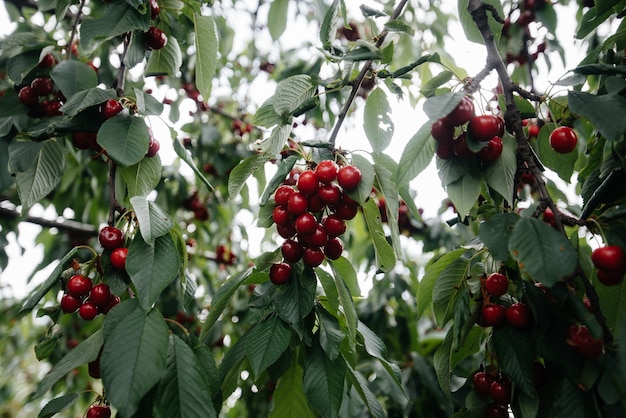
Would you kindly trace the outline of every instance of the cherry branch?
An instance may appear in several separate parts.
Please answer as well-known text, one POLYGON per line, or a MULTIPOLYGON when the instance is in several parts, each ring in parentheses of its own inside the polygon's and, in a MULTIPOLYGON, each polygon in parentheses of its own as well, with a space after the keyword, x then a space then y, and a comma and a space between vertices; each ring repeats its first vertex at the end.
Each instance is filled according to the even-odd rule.
POLYGON ((108 225, 113 226, 115 225, 115 213, 117 212, 121 214, 125 212, 125 209, 121 206, 117 200, 116 195, 116 186, 115 182, 117 165, 113 160, 109 159, 108 163, 109 165, 108 185, 110 197, 109 213, 107 221, 108 225))
MULTIPOLYGON (((329 139, 329 142, 334 148, 337 136, 342 125, 365 77, 372 68, 374 60, 371 59, 366 61, 364 65, 359 73, 352 83, 352 88, 348 97, 338 116, 334 127, 329 139)), ((388 21, 392 21, 398 18, 408 1, 409 0, 401 0, 394 10, 388 21)), ((386 27, 381 32, 376 40, 375 47, 378 48, 382 45, 389 31, 386 27)))
POLYGON ((78 11, 75 17, 75 19, 72 27, 72 31, 70 36, 66 53, 66 58, 68 61, 71 57, 72 51, 72 46, 77 32, 78 26, 80 22, 83 8, 85 4, 86 0, 81 0, 81 1, 78 7, 78 11))
POLYGON ((64 219, 60 220, 53 220, 41 217, 27 215, 21 218, 21 214, 16 210, 14 208, 0 207, 0 217, 6 219, 16 219, 21 222, 27 222, 49 228, 55 228, 72 233, 74 233, 89 236, 97 236, 97 229, 92 225, 64 219))
MULTIPOLYGON (((521 165, 525 164, 535 179, 540 198, 540 207, 544 208, 549 207, 553 212, 557 230, 561 233, 565 234, 563 223, 560 212, 556 208, 554 201, 549 194, 542 174, 543 168, 530 146, 529 140, 523 130, 521 114, 515 102, 513 93, 521 91, 518 85, 512 82, 496 46, 494 36, 488 24, 487 9, 494 15, 494 10, 486 7, 482 0, 469 0, 468 10, 483 38, 487 52, 487 64, 480 74, 488 73, 492 70, 496 71, 503 88, 506 106, 504 117, 506 125, 514 134, 517 144, 517 155, 521 165)), ((576 272, 582 281, 591 305, 593 314, 603 330, 604 338, 607 343, 613 340, 605 318, 600 308, 598 294, 578 262, 576 272)), ((470 83, 472 88, 479 88, 475 83, 470 83)))

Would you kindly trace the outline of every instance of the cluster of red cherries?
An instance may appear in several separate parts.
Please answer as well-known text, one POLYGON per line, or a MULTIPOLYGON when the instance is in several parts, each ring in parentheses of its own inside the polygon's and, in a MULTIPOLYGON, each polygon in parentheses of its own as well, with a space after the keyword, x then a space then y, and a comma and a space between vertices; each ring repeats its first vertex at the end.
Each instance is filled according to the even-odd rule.
POLYGON ((592 261, 597 270, 597 278, 603 285, 612 286, 618 285, 623 282, 624 275, 626 272, 626 264, 624 251, 619 245, 609 245, 595 249, 592 253, 592 261))
POLYGON ((492 114, 476 115, 473 101, 471 97, 465 96, 449 114, 433 122, 431 129, 431 135, 437 142, 437 148, 436 153, 439 158, 447 160, 454 157, 467 158, 475 156, 487 163, 493 162, 499 158, 503 150, 502 137, 504 133, 504 122, 501 117, 492 114), (466 125, 459 134, 455 136, 457 128, 466 125))
POLYGON ((292 278, 292 264, 302 260, 306 266, 318 267, 326 258, 333 260, 338 259, 343 251, 343 244, 339 237, 346 231, 346 221, 354 218, 358 211, 358 204, 345 193, 357 189, 362 177, 360 170, 354 165, 344 165, 340 167, 332 160, 322 160, 314 169, 307 169, 298 175, 295 185, 285 183, 278 187, 274 195, 276 206, 273 211, 272 217, 279 235, 285 239, 281 247, 283 261, 272 265, 270 269, 270 280, 278 286, 287 282, 292 278))
POLYGON ((67 313, 73 313, 77 311, 81 318, 88 321, 92 320, 101 313, 106 314, 116 305, 120 302, 120 297, 112 294, 108 285, 104 283, 93 284, 92 280, 88 277, 78 274, 71 276, 66 285, 65 293, 62 297, 60 305, 62 310, 67 313))
MULTIPOLYGON (((528 305, 522 302, 516 302, 505 308, 503 305, 489 301, 483 304, 481 308, 480 324, 485 327, 493 326, 494 327, 500 326, 507 322, 512 326, 516 328, 523 329, 529 326, 532 320, 532 314, 528 305)), ((487 295, 487 299, 491 297, 499 297, 505 295, 508 290, 508 279, 503 273, 495 272, 484 278, 483 287, 487 295)))
MULTIPOLYGON (((28 84, 21 86, 18 92, 18 98, 22 104, 28 107, 29 110, 28 115, 36 118, 60 116, 63 113, 59 110, 62 105, 65 98, 61 92, 56 88, 52 79, 47 76, 41 76, 35 78, 28 84)), ((38 64, 38 68, 42 69, 42 71, 46 71, 54 65, 56 61, 53 55, 48 52, 41 60, 38 64)))
POLYGON ((475 392, 479 395, 485 397, 489 397, 493 402, 487 408, 483 418, 502 418, 509 417, 508 410, 508 406, 511 402, 512 398, 512 384, 509 378, 497 372, 491 372, 482 370, 475 373, 472 378, 475 392))

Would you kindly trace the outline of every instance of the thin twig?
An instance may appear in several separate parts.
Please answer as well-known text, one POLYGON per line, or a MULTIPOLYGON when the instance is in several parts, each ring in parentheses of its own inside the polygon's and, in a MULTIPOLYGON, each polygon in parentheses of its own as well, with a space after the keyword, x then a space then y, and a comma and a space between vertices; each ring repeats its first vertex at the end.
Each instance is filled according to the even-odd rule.
POLYGON ((21 217, 20 213, 17 210, 5 207, 0 207, 0 218, 11 219, 16 219, 21 222, 27 222, 49 228, 57 228, 57 229, 73 233, 89 236, 97 236, 97 229, 92 225, 64 219, 60 220, 54 220, 28 215, 21 217))
POLYGON ((66 58, 68 61, 71 57, 72 49, 73 42, 76 35, 78 26, 82 15, 82 11, 85 4, 86 0, 81 0, 81 1, 78 7, 78 11, 75 17, 74 23, 72 27, 72 30, 68 44, 68 47, 66 53, 66 58))
MULTIPOLYGON (((329 142, 333 148, 340 129, 362 83, 364 78, 372 68, 374 60, 371 59, 366 62, 356 78, 354 79, 350 93, 339 114, 332 132, 329 138, 329 142)), ((405 6, 408 0, 401 0, 394 10, 389 20, 392 21, 398 18, 405 6)), ((378 48, 382 45, 389 31, 385 28, 379 35, 374 47, 378 48)))

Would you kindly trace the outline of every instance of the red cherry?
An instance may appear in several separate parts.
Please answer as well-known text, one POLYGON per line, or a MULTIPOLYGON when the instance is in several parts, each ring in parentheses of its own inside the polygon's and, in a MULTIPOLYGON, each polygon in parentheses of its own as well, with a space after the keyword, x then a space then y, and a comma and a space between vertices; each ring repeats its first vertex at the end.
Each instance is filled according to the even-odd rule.
POLYGON ((315 169, 315 173, 319 181, 324 184, 328 184, 332 182, 336 178, 339 168, 335 162, 331 160, 323 160, 317 165, 315 169))
POLYGON ((33 92, 37 95, 41 97, 46 96, 52 93, 53 89, 53 84, 51 78, 38 77, 32 81, 30 86, 33 92))
POLYGON ((270 281, 276 285, 281 285, 287 282, 291 279, 291 265, 282 261, 281 263, 277 263, 273 264, 270 268, 269 277, 270 277, 270 281))
POLYGON ((157 1, 158 0, 149 0, 150 7, 151 13, 151 19, 153 20, 157 18, 159 16, 160 12, 160 7, 157 1))
POLYGON ((440 159, 447 160, 452 159, 454 155, 454 143, 455 142, 452 141, 448 142, 439 142, 437 147, 436 154, 440 159))
POLYGON ((292 263, 298 262, 302 258, 303 250, 302 245, 298 242, 292 239, 288 239, 282 244, 281 248, 281 252, 285 261, 292 263))
POLYGON ((496 272, 491 274, 486 278, 485 283, 485 288, 490 295, 497 296, 501 296, 505 294, 508 290, 508 281, 505 275, 496 272))
POLYGON ((321 224, 317 224, 313 232, 306 236, 306 245, 309 247, 315 247, 319 248, 325 246, 328 240, 328 235, 325 229, 321 224))
POLYGON ((121 298, 118 296, 113 296, 109 299, 109 303, 105 306, 100 308, 103 314, 108 314, 108 313, 112 308, 120 303, 121 303, 121 298))
POLYGON ((77 274, 72 276, 71 276, 67 283, 66 287, 69 294, 77 298, 81 298, 87 295, 90 291, 92 287, 92 282, 90 278, 77 274))
POLYGON ((163 31, 157 27, 151 26, 148 31, 144 32, 143 37, 144 42, 150 49, 157 50, 162 49, 167 43, 167 37, 163 31))
POLYGON ((72 140, 72 144, 78 149, 86 150, 92 148, 96 143, 97 136, 96 133, 82 132, 76 132, 78 133, 73 133, 71 138, 72 140))
POLYGON ((89 296, 89 300, 97 306, 102 307, 108 305, 112 295, 110 289, 108 285, 104 283, 99 283, 92 288, 89 296))
POLYGON ((309 204, 308 198, 299 192, 295 192, 289 197, 287 206, 289 213, 295 216, 298 216, 306 212, 309 204))
POLYGON ((567 126, 562 126, 557 128, 551 133, 549 137, 549 141, 550 145, 556 152, 565 154, 571 152, 576 148, 577 140, 577 135, 575 131, 571 128, 567 126))
POLYGON ((118 270, 125 270, 126 259, 128 252, 128 248, 121 247, 113 250, 110 255, 110 261, 113 267, 118 270))
POLYGON ((71 313, 75 312, 79 309, 82 304, 82 300, 68 293, 63 295, 62 300, 61 298, 60 306, 63 311, 67 313, 71 313))
POLYGON ((97 379, 101 378, 100 360, 99 356, 97 359, 88 363, 88 372, 91 377, 97 379))
POLYGON ((602 339, 594 339, 591 335, 587 327, 583 325, 573 325, 569 327, 568 332, 569 337, 567 343, 572 345, 578 354, 585 359, 594 359, 601 356, 603 349, 603 343, 602 339))
POLYGON ((38 64, 39 69, 40 68, 49 68, 53 66, 56 61, 54 57, 51 53, 47 53, 41 60, 38 64))
POLYGON ((446 116, 447 121, 454 126, 459 126, 464 124, 469 121, 474 114, 474 106, 473 101, 470 96, 465 96, 459 103, 451 113, 446 116))
POLYGON ((453 140, 454 134, 454 126, 445 118, 440 118, 434 122, 431 126, 431 135, 436 141, 440 142, 449 142, 453 140))
POLYGON ((100 110, 101 115, 105 119, 111 118, 121 112, 123 108, 122 104, 118 101, 114 99, 109 99, 101 105, 100 110))
POLYGON ((474 152, 468 147, 465 133, 461 133, 458 137, 453 140, 453 151, 456 156, 463 158, 467 158, 473 156, 474 152))
POLYGON ((474 374, 472 379, 475 391, 481 396, 485 396, 489 395, 489 389, 491 384, 494 380, 493 376, 488 373, 484 371, 479 371, 474 374))
POLYGON ((344 220, 351 220, 357 215, 358 211, 358 207, 350 205, 343 201, 339 203, 334 207, 334 213, 340 218, 344 220))
POLYGON ((105 405, 92 405, 87 411, 86 418, 110 418, 111 416, 111 411, 109 406, 105 405))
POLYGON ((500 130, 503 126, 503 122, 498 116, 492 115, 479 115, 471 118, 468 125, 468 133, 475 141, 482 142, 489 142, 494 136, 499 136, 500 130))
POLYGON ((509 413, 507 407, 503 405, 493 404, 488 406, 483 417, 484 418, 507 418, 509 417, 509 413))
POLYGON ((351 165, 347 165, 340 168, 337 175, 337 180, 339 184, 344 190, 349 191, 356 189, 361 181, 362 175, 360 171, 356 166, 351 165))
POLYGON ((104 226, 100 231, 98 237, 100 243, 105 250, 112 250, 116 248, 122 247, 124 244, 124 237, 123 232, 119 229, 115 227, 111 226, 104 226))
POLYGON ((491 326, 495 327, 500 325, 504 323, 505 319, 505 309, 503 306, 495 304, 484 304, 481 309, 481 313, 482 325, 486 327, 491 326))
POLYGON ((273 209, 272 218, 275 223, 280 226, 286 226, 291 224, 291 216, 288 210, 281 206, 277 206, 273 209))
POLYGON ((319 185, 319 181, 314 171, 310 170, 306 170, 300 174, 296 184, 299 192, 305 196, 310 196, 316 193, 318 189, 319 185))
POLYGON ((296 231, 299 235, 307 235, 313 233, 316 227, 317 222, 314 216, 310 213, 307 212, 297 217, 294 223, 296 231))
POLYGON ((63 105, 57 100, 52 100, 48 101, 44 101, 44 111, 45 115, 49 117, 58 116, 63 115, 59 108, 63 105))
POLYGON ((342 192, 339 187, 333 184, 327 184, 321 186, 317 191, 316 195, 320 200, 320 201, 329 206, 332 206, 336 204, 341 200, 342 192))
POLYGON ((30 86, 24 86, 19 90, 18 95, 19 100, 25 105, 30 106, 34 106, 39 103, 39 99, 37 94, 33 90, 30 86))
POLYGON ((346 225, 345 221, 333 213, 325 218, 322 222, 322 224, 327 234, 331 237, 338 237, 344 233, 346 229, 346 225))
POLYGON ((275 203, 280 206, 287 207, 289 197, 293 194, 295 190, 291 186, 285 185, 280 185, 276 191, 274 197, 275 203))
POLYGON ((149 142, 149 146, 145 156, 149 158, 153 157, 157 154, 160 149, 160 143, 155 138, 151 137, 149 142))
POLYGON ((510 404, 511 400, 511 382, 507 379, 505 380, 495 381, 491 384, 490 388, 489 393, 492 399, 498 404, 502 405, 506 405, 510 404))
POLYGON ((324 247, 324 254, 331 260, 335 260, 341 257, 343 250, 343 244, 337 236, 333 238, 329 239, 324 247))
POLYGON ((620 271, 616 272, 609 272, 602 270, 598 270, 597 275, 598 281, 607 286, 611 286, 618 285, 622 282, 624 277, 624 273, 620 271))
POLYGON ((503 148, 503 144, 501 138, 495 135, 488 143, 488 144, 477 153, 477 156, 482 160, 486 162, 492 162, 498 159, 502 153, 503 148))
POLYGON ((524 303, 518 302, 506 308, 505 313, 506 320, 514 327, 522 329, 528 327, 532 319, 532 314, 528 306, 524 303))
POLYGON ((290 223, 286 225, 277 225, 277 231, 280 236, 286 239, 293 237, 296 233, 294 226, 290 223))
POLYGON ((325 255, 322 249, 318 248, 310 247, 304 249, 303 256, 303 260, 305 264, 311 267, 316 267, 322 264, 323 260, 324 262, 325 255))
POLYGON ((529 121, 528 124, 528 135, 529 139, 537 138, 538 137, 541 126, 536 122, 529 121))
POLYGON ((624 250, 619 245, 610 245, 595 249, 592 253, 591 259, 594 265, 600 270, 607 272, 619 272, 623 274, 626 267, 624 250))
POLYGON ((312 213, 316 213, 320 212, 324 209, 326 208, 326 204, 321 200, 317 193, 309 197, 308 203, 307 210, 312 213))
POLYGON ((80 306, 79 311, 79 316, 83 319, 89 321, 94 319, 100 312, 98 308, 93 302, 87 301, 80 306))

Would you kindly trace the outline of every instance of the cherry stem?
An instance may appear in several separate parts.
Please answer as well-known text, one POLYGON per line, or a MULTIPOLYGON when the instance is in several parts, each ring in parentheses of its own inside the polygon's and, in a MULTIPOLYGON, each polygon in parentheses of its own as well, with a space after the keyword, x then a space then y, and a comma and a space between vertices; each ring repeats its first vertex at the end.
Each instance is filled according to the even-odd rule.
POLYGON ((177 321, 173 319, 169 318, 164 318, 165 321, 174 325, 179 328, 184 332, 187 337, 189 336, 189 331, 181 324, 177 321))
MULTIPOLYGON (((337 136, 342 125, 367 73, 371 71, 374 60, 371 59, 366 62, 357 76, 352 83, 352 88, 348 97, 338 116, 334 128, 329 138, 329 142, 333 148, 335 145, 337 136)), ((409 0, 401 0, 394 10, 388 21, 392 21, 398 18, 408 1, 409 0)), ((375 47, 378 48, 382 45, 388 33, 388 31, 385 27, 376 40, 375 47)))

